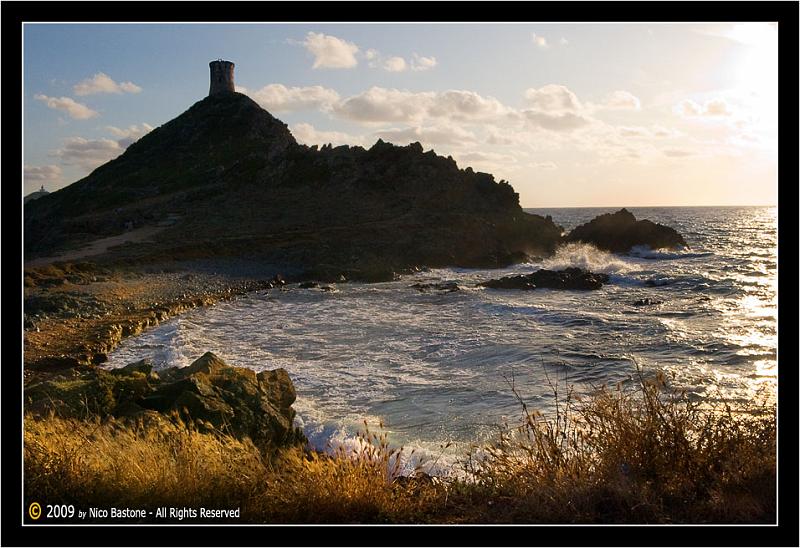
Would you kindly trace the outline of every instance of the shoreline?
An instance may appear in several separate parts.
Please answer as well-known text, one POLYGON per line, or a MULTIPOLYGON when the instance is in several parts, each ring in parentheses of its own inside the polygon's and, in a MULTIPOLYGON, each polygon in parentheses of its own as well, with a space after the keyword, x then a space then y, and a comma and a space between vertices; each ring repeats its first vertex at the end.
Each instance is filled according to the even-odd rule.
POLYGON ((25 270, 24 336, 23 359, 24 384, 70 368, 93 367, 102 364, 123 339, 139 334, 187 311, 229 300, 257 291, 279 286, 282 277, 278 269, 266 266, 271 275, 236 275, 232 268, 209 261, 204 267, 162 265, 135 268, 105 267, 87 263, 59 263, 25 270))

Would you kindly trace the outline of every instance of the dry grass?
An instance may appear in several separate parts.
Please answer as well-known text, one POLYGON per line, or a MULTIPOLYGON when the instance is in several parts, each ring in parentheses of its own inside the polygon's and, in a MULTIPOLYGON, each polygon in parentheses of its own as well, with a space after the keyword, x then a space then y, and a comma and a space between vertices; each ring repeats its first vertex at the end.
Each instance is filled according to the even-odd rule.
POLYGON ((462 464, 470 479, 433 481, 421 474, 415 479, 397 479, 401 450, 390 447, 385 436, 364 430, 359 450, 325 455, 293 448, 275 456, 266 454, 249 442, 214 433, 200 432, 173 419, 134 424, 57 418, 25 420, 25 491, 40 500, 98 506, 242 508, 242 521, 268 523, 419 523, 423 522, 614 523, 769 523, 775 521, 775 408, 764 404, 735 412, 723 404, 705 408, 668 389, 662 377, 642 382, 637 392, 604 389, 580 401, 569 390, 560 398, 555 416, 545 417, 524 407, 525 421, 519 428, 506 431, 495 444, 467 457, 462 464))
POLYGON ((684 393, 671 390, 662 374, 646 380, 639 371, 639 383, 636 391, 600 389, 589 398, 575 400, 571 387, 557 403, 555 416, 546 418, 536 412, 530 412, 522 401, 525 420, 519 428, 507 431, 478 458, 471 456, 463 465, 477 483, 462 491, 460 502, 468 516, 478 500, 488 500, 484 520, 571 523, 774 523, 776 515, 776 424, 774 407, 764 402, 751 404, 734 412, 727 403, 691 402, 684 393))

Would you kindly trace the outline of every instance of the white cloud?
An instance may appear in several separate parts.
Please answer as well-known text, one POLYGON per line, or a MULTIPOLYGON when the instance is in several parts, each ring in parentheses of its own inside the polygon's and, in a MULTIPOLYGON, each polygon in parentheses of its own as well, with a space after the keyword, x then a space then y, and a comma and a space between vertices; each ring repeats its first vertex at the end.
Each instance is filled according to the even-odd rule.
POLYGON ((59 97, 61 98, 49 97, 42 94, 38 94, 33 97, 46 104, 49 108, 64 111, 72 118, 81 120, 95 117, 100 114, 83 104, 79 103, 68 97, 59 97))
POLYGON ((529 105, 535 109, 546 111, 579 111, 582 107, 580 102, 575 94, 564 85, 549 84, 538 88, 530 88, 525 91, 525 98, 529 105))
POLYGON ((640 100, 630 92, 622 90, 618 90, 608 95, 605 100, 602 106, 603 108, 614 109, 624 109, 639 110, 641 106, 640 100))
POLYGON ((127 128, 118 128, 114 126, 107 126, 106 129, 115 136, 119 138, 118 143, 122 148, 126 148, 154 129, 154 127, 146 123, 142 123, 141 125, 132 125, 127 128))
POLYGON ((727 117, 733 115, 733 112, 725 99, 719 98, 715 98, 706 101, 703 106, 690 99, 685 100, 675 106, 674 111, 681 116, 686 118, 701 117, 727 117))
POLYGON ((552 131, 571 131, 588 125, 590 120, 581 115, 570 112, 566 112, 554 114, 532 110, 522 111, 526 118, 533 126, 552 131))
POLYGON ((124 150, 117 140, 105 139, 94 139, 88 140, 81 137, 70 137, 65 140, 62 147, 54 151, 53 155, 61 159, 62 163, 66 165, 77 166, 87 170, 91 170, 108 161, 120 155, 124 150))
POLYGON ((99 72, 92 77, 84 80, 73 87, 74 93, 80 96, 102 93, 140 93, 142 88, 131 82, 125 82, 117 83, 106 74, 99 72))
POLYGON ((401 72, 407 70, 407 64, 404 58, 396 56, 388 58, 384 61, 383 66, 384 70, 391 72, 401 72))
POLYGON ((257 103, 267 110, 273 112, 286 112, 305 109, 319 109, 326 110, 339 101, 339 95, 335 90, 317 85, 302 87, 288 87, 281 84, 271 84, 249 94, 257 103))
POLYGON ((531 164, 531 167, 537 169, 552 170, 557 169, 558 165, 551 161, 547 161, 545 162, 539 162, 531 164))
POLYGON ((364 137, 354 136, 343 132, 318 130, 308 123, 299 123, 291 126, 290 130, 296 140, 302 144, 311 145, 318 145, 333 144, 334 146, 345 145, 364 145, 364 137))
POLYGON ((542 49, 546 49, 550 47, 549 46, 547 40, 544 36, 538 35, 536 33, 532 33, 532 42, 538 47, 542 49))
POLYGON ((358 62, 355 55, 359 50, 358 46, 351 42, 330 35, 326 35, 321 33, 309 32, 302 43, 307 50, 314 56, 314 63, 312 68, 316 69, 321 68, 352 68, 357 66, 358 62))
POLYGON ((476 142, 476 137, 474 133, 456 125, 446 125, 441 126, 394 128, 377 131, 374 135, 388 142, 400 145, 404 145, 413 142, 420 142, 429 146, 438 145, 449 145, 460 146, 476 142))
POLYGON ((433 101, 436 94, 432 92, 424 92, 418 93, 378 87, 371 87, 366 91, 354 96, 347 98, 332 109, 339 117, 359 122, 375 123, 384 122, 414 122, 420 120, 425 114, 427 105, 433 101))
POLYGON ((57 184, 61 182, 62 170, 58 165, 32 166, 25 165, 24 168, 24 182, 37 187, 50 184, 57 184))
POLYGON ((429 70, 437 66, 437 61, 435 57, 431 56, 430 57, 420 56, 415 53, 414 52, 413 57, 414 57, 411 64, 411 71, 424 71, 429 70))

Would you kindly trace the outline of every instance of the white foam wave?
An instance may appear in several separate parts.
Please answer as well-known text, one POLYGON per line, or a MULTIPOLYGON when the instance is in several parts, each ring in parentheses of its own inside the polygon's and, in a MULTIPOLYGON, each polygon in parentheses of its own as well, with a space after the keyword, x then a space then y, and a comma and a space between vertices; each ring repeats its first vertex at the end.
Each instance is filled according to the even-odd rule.
POLYGON ((686 248, 670 251, 671 250, 659 249, 654 250, 646 245, 638 245, 632 247, 629 252, 630 256, 639 258, 663 260, 705 257, 713 254, 709 252, 699 253, 695 252, 691 252, 686 248))
POLYGON ((574 242, 562 246, 557 249, 555 255, 543 261, 542 268, 553 270, 562 270, 569 267, 576 267, 593 272, 606 274, 628 272, 631 267, 624 260, 597 248, 590 244, 574 242))

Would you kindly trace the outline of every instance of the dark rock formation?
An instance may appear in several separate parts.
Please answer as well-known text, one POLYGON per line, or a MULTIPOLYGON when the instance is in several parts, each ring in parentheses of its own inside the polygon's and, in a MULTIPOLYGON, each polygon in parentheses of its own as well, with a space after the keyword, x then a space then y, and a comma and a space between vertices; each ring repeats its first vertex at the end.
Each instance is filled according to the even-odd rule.
POLYGON ((302 432, 293 426, 295 413, 291 406, 296 397, 292 382, 284 368, 256 373, 250 369, 230 366, 214 354, 208 352, 186 368, 176 367, 154 372, 150 363, 144 360, 110 371, 93 368, 74 369, 51 380, 31 385, 25 389, 26 410, 35 413, 45 413, 51 410, 65 416, 84 416, 89 413, 126 419, 134 419, 155 411, 167 418, 176 412, 181 418, 207 430, 216 430, 251 439, 256 443, 276 447, 305 441, 302 432))
POLYGON ((633 214, 624 208, 617 212, 600 215, 588 223, 579 226, 572 230, 565 238, 565 242, 583 242, 592 244, 601 249, 617 253, 626 253, 635 245, 646 245, 653 249, 687 247, 687 243, 679 233, 670 227, 645 220, 637 221, 633 214))
POLYGON ((632 304, 635 306, 652 306, 656 305, 663 304, 663 301, 660 301, 649 298, 644 298, 636 300, 632 304))
POLYGON ((589 290, 600 289, 609 279, 608 275, 600 273, 593 273, 577 268, 569 268, 559 271, 553 271, 542 269, 527 275, 521 275, 509 276, 480 283, 480 286, 496 289, 515 289, 532 290, 538 288, 575 290, 589 290))
POLYGON ((339 146, 309 147, 298 144, 285 126, 244 94, 228 93, 209 96, 178 117, 141 138, 122 154, 81 180, 25 205, 25 257, 47 256, 67 247, 125 232, 127 225, 164 227, 148 241, 125 243, 96 258, 97 264, 142 264, 168 260, 239 257, 307 269, 326 264, 330 272, 360 281, 391 281, 397 273, 417 265, 441 266, 498 267, 522 260, 529 254, 549 254, 558 244, 563 229, 544 217, 525 213, 512 186, 487 174, 459 168, 454 161, 423 150, 419 142, 400 147, 379 140, 370 148, 339 146))

